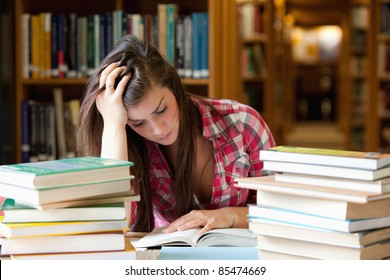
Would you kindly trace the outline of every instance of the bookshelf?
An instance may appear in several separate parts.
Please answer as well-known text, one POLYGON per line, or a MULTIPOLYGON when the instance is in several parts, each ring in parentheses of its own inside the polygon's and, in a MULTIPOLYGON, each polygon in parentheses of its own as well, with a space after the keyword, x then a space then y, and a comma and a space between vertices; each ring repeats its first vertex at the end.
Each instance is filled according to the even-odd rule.
POLYGON ((348 109, 345 113, 347 134, 347 139, 346 143, 347 149, 354 150, 360 150, 365 151, 374 148, 370 145, 372 124, 370 118, 371 108, 370 103, 372 82, 371 84, 372 54, 372 42, 371 37, 373 32, 370 22, 372 15, 372 1, 364 0, 354 0, 350 2, 347 29, 347 54, 349 60, 347 64, 349 76, 349 84, 348 95, 344 99, 348 109))
POLYGON ((390 153, 390 69, 389 65, 390 37, 390 27, 388 24, 390 16, 390 1, 386 0, 374 0, 375 5, 374 10, 375 15, 373 16, 374 36, 375 47, 373 51, 375 55, 373 62, 374 65, 373 90, 371 105, 373 113, 372 112, 371 122, 373 123, 372 132, 372 145, 382 152, 390 153))
POLYGON ((274 5, 274 1, 268 0, 236 0, 237 10, 238 16, 239 36, 238 40, 239 48, 238 76, 240 77, 240 101, 248 104, 260 112, 273 132, 276 139, 278 138, 276 126, 277 122, 275 118, 274 110, 276 107, 274 92, 274 55, 274 31, 273 27, 274 5))
MULTIPOLYGON (((73 99, 80 99, 88 78, 88 74, 80 74, 78 69, 76 75, 70 74, 71 63, 67 63, 68 68, 64 70, 64 77, 59 78, 53 71, 40 71, 45 74, 33 75, 33 67, 24 61, 32 44, 26 49, 26 40, 23 36, 25 27, 22 20, 24 14, 39 16, 45 14, 56 15, 65 15, 66 18, 75 13, 77 19, 83 17, 87 18, 91 16, 99 15, 101 20, 108 20, 102 15, 112 14, 116 11, 120 11, 124 14, 138 14, 146 22, 145 15, 157 15, 159 4, 177 4, 177 15, 191 15, 195 13, 208 13, 208 24, 206 28, 208 35, 208 43, 206 47, 208 56, 208 75, 200 78, 188 77, 183 77, 183 83, 188 90, 194 93, 215 98, 229 97, 223 82, 224 73, 222 70, 225 64, 229 64, 229 60, 225 62, 221 51, 223 42, 227 40, 226 35, 229 31, 223 30, 223 13, 226 12, 227 2, 220 0, 204 0, 196 1, 174 0, 145 0, 133 1, 117 0, 113 1, 101 0, 86 0, 82 1, 74 0, 53 1, 49 0, 15 0, 15 25, 16 101, 16 145, 17 149, 16 162, 22 162, 22 101, 26 99, 54 103, 53 90, 59 88, 63 93, 63 101, 67 102, 73 99), (52 73, 47 75, 44 73, 52 73)), ((101 46, 99 50, 102 54, 110 48, 105 46, 104 52, 101 46)), ((41 53, 41 57, 50 55, 49 51, 41 53)), ((38 33, 42 41, 45 35, 38 33)), ((98 52, 95 47, 94 52, 98 52)))

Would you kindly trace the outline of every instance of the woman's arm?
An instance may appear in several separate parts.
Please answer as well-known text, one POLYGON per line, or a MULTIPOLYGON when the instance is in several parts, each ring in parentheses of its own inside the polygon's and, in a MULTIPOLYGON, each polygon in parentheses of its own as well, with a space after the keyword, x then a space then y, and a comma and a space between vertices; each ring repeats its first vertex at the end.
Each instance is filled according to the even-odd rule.
POLYGON ((100 79, 100 87, 105 87, 105 91, 99 94, 96 101, 99 112, 102 114, 104 125, 102 140, 101 157, 128 160, 127 145, 126 131, 125 127, 127 122, 127 112, 122 99, 124 89, 130 79, 130 75, 124 76, 118 84, 117 88, 114 88, 115 80, 124 69, 124 67, 118 67, 118 63, 113 63, 106 68, 102 73, 100 79))

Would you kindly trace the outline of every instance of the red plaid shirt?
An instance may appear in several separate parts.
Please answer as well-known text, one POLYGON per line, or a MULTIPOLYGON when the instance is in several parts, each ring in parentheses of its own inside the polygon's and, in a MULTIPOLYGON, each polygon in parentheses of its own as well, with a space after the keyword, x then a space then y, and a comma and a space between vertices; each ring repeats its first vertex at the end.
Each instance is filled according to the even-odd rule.
MULTIPOLYGON (((203 102, 193 98, 194 103, 198 108, 202 117, 204 137, 213 143, 215 168, 212 189, 212 196, 209 205, 197 205, 197 209, 215 209, 230 206, 244 206, 248 203, 255 202, 256 197, 255 192, 247 189, 234 187, 234 178, 262 176, 267 173, 262 171, 263 163, 259 159, 260 150, 276 146, 273 137, 263 118, 252 108, 234 101, 207 99, 203 102), (212 104, 215 110, 207 104, 212 104)), ((171 170, 158 144, 147 141, 146 145, 150 153, 150 163, 149 161, 152 199, 155 223, 155 227, 165 226, 175 220, 175 205, 176 197, 172 185, 171 170)), ((133 203, 133 219, 137 206, 133 203)), ((194 194, 195 202, 197 200, 194 194)))

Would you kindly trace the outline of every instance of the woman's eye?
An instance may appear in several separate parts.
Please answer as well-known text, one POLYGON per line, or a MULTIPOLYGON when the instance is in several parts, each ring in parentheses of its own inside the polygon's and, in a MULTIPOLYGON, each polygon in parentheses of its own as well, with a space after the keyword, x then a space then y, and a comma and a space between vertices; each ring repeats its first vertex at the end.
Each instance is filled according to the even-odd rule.
POLYGON ((155 113, 160 114, 161 114, 165 112, 167 109, 167 107, 163 107, 163 108, 155 113))
POLYGON ((137 123, 130 122, 129 125, 134 127, 138 127, 142 126, 144 122, 135 122, 137 123))

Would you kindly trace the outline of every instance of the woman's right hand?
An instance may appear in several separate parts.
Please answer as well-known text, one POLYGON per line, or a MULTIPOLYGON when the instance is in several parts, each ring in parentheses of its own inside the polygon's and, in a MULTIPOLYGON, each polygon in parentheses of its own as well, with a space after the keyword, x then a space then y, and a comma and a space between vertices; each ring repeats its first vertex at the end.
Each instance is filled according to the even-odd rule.
POLYGON ((125 66, 118 67, 119 63, 112 63, 104 69, 101 75, 99 83, 100 88, 105 88, 105 90, 98 95, 96 100, 96 104, 99 111, 103 118, 105 126, 118 126, 124 128, 127 122, 127 112, 125 107, 123 103, 123 95, 124 89, 128 82, 131 76, 130 74, 125 75, 118 84, 118 87, 114 88, 116 78, 125 70, 125 66))

